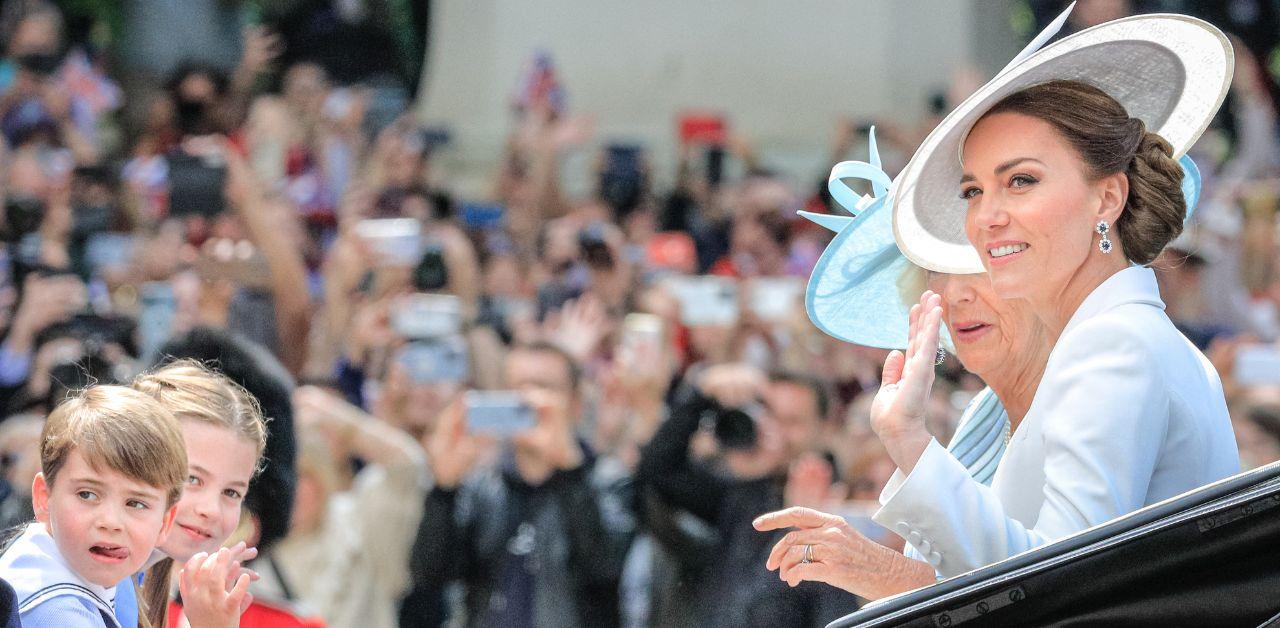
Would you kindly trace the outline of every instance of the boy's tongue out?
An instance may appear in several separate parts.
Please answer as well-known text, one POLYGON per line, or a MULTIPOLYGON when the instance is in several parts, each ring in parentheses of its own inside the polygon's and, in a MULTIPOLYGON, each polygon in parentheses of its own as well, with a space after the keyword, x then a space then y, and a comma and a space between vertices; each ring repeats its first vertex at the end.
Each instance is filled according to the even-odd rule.
POLYGON ((93 546, 90 551, 97 557, 113 560, 123 560, 129 557, 129 551, 126 547, 102 544, 93 546))

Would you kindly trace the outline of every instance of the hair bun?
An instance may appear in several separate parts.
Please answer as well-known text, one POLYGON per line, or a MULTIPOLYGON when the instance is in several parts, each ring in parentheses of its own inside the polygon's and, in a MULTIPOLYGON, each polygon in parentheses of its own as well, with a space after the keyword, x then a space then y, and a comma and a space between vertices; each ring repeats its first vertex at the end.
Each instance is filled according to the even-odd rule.
POLYGON ((1183 172, 1178 162, 1174 159, 1172 146, 1160 135, 1147 131, 1141 120, 1136 120, 1136 147, 1127 172, 1129 183, 1128 201, 1124 212, 1117 221, 1116 229, 1128 259, 1138 264, 1149 264, 1156 258, 1164 247, 1181 233, 1186 210, 1185 200, 1181 188, 1183 172))

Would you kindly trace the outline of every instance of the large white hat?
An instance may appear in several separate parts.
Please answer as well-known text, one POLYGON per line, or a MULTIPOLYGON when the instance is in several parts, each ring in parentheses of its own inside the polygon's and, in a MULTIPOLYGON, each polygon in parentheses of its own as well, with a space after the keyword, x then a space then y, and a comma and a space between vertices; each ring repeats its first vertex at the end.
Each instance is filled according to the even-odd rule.
POLYGON ((980 258, 965 236, 964 221, 968 203, 960 197, 961 162, 960 153, 965 137, 981 116, 1006 96, 1037 84, 1060 79, 1077 80, 1096 86, 1117 100, 1132 117, 1142 118, 1148 130, 1158 133, 1172 144, 1175 158, 1181 157, 1206 128, 1226 96, 1235 63, 1232 49, 1224 33, 1205 21, 1181 15, 1159 14, 1130 17, 1092 27, 1039 49, 1062 26, 1070 7, 1005 68, 946 117, 924 141, 894 183, 893 227, 897 244, 909 260, 930 270, 955 274, 985 272, 980 258))

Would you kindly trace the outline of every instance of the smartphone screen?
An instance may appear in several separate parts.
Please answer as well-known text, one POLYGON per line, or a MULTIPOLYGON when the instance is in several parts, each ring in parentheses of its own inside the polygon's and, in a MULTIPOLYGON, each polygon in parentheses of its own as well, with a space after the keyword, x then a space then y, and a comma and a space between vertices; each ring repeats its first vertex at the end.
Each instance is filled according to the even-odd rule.
POLYGON ((724 144, 727 126, 725 118, 722 114, 711 112, 687 112, 679 117, 679 135, 682 143, 699 143, 717 145, 724 144))
POLYGON ((402 297, 393 306, 391 322, 393 330, 402 337, 415 340, 451 336, 460 333, 462 327, 461 318, 461 301, 453 295, 416 293, 402 297))
POLYGON ((180 154, 168 156, 169 216, 217 216, 226 210, 224 191, 226 180, 226 169, 225 165, 212 162, 202 157, 180 154))
POLYGON ((410 381, 415 384, 460 383, 468 380, 469 362, 466 344, 461 338, 455 337, 426 341, 411 342, 404 346, 397 355, 397 361, 403 366, 410 381))
POLYGON ((1258 385, 1276 384, 1280 383, 1280 346, 1263 344, 1242 346, 1237 351, 1233 372, 1234 378, 1238 384, 1247 386, 1258 385))
POLYGON ((736 282, 731 278, 715 276, 697 276, 693 277, 673 277, 667 280, 668 286, 680 304, 681 322, 686 326, 692 327, 707 326, 731 326, 737 323, 739 316, 739 308, 736 282))
POLYGON ((787 320, 795 311, 806 286, 802 279, 791 277, 760 277, 751 280, 749 286, 749 308, 760 319, 767 322, 781 322, 787 320))
POLYGON ((95 274, 110 269, 125 269, 132 261, 135 244, 134 237, 128 234, 102 232, 93 234, 86 240, 84 252, 85 262, 95 274))
POLYGON ((152 356, 169 337, 177 307, 177 302, 173 287, 168 281, 153 281, 142 284, 140 288, 140 310, 138 318, 137 333, 139 348, 142 356, 152 356))
POLYGON ((473 391, 466 392, 464 396, 467 429, 469 433, 494 436, 506 438, 534 426, 534 412, 519 393, 514 391, 473 391))
POLYGON ((391 219, 368 219, 360 221, 355 227, 356 234, 367 242, 378 264, 385 266, 414 267, 421 261, 426 245, 422 235, 422 226, 418 220, 410 218, 393 218, 391 219))

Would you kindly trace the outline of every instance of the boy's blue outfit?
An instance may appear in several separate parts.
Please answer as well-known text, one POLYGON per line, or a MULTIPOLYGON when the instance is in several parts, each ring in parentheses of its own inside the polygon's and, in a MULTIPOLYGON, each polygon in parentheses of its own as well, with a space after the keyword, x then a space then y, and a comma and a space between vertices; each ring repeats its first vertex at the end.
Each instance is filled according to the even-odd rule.
MULTIPOLYGON (((138 625, 138 606, 135 588, 130 585, 130 578, 117 585, 114 606, 115 616, 122 627, 134 627, 138 625)), ((138 574, 135 578, 139 586, 141 586, 142 574, 138 574)))
POLYGON ((116 587, 106 588, 87 582, 71 570, 59 551, 54 540, 40 523, 31 523, 0 557, 0 576, 9 582, 15 590, 22 625, 28 628, 47 628, 86 627, 121 628, 113 609, 116 587))

